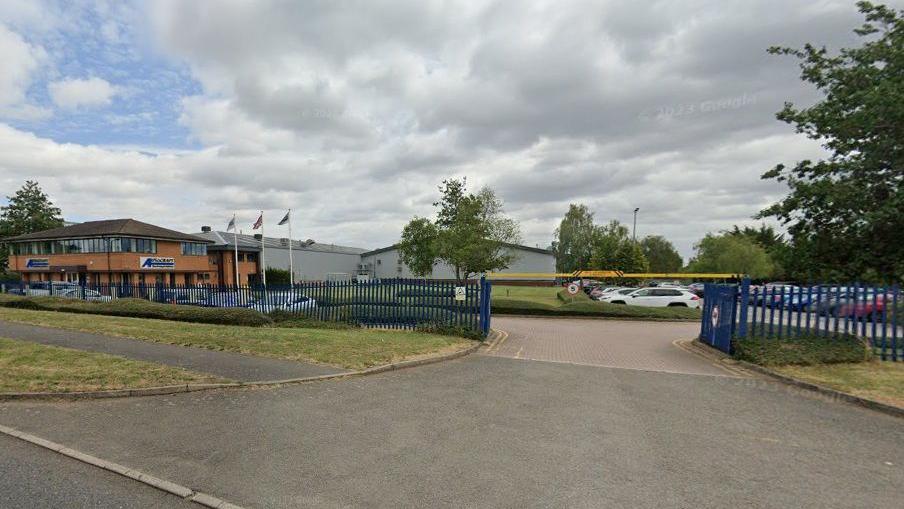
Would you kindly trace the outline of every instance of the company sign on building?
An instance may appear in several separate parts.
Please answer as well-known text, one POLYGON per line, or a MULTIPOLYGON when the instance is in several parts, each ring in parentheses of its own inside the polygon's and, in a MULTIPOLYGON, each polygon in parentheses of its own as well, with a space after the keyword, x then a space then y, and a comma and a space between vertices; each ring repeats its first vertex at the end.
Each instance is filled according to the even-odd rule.
POLYGON ((36 269, 49 268, 50 264, 49 263, 49 258, 29 258, 26 262, 26 267, 24 268, 31 269, 36 269))
POLYGON ((175 258, 169 257, 140 257, 140 270, 175 270, 175 258))

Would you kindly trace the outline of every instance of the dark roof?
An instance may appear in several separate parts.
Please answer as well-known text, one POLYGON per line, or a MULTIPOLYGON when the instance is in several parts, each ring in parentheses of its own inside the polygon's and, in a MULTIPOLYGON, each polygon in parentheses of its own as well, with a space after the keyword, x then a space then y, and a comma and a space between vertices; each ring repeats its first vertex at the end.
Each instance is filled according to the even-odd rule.
MULTIPOLYGON (((194 234, 214 243, 208 246, 207 250, 230 250, 235 249, 236 244, 234 241, 235 237, 232 233, 228 232, 209 231, 194 234)), ((243 236, 238 236, 238 248, 242 251, 247 251, 260 252, 260 243, 246 240, 243 236)))
POLYGON ((46 240, 108 236, 120 236, 150 238, 154 239, 199 242, 209 242, 208 240, 197 236, 183 233, 131 219, 111 219, 113 220, 90 221, 2 239, 7 242, 12 242, 38 240, 46 240))
MULTIPOLYGON (((261 240, 257 239, 252 235, 220 231, 211 231, 194 234, 200 237, 210 240, 214 243, 207 249, 234 249, 237 238, 239 250, 261 251, 261 240)), ((292 240, 292 249, 298 251, 323 252, 337 254, 359 255, 367 250, 364 249, 331 244, 309 243, 296 240, 292 240)), ((269 237, 264 237, 264 244, 267 249, 283 249, 288 250, 288 239, 269 237)))
MULTIPOLYGON (((546 249, 539 248, 515 244, 509 243, 503 243, 506 247, 539 253, 544 254, 554 255, 553 251, 546 249)), ((399 244, 397 243, 389 246, 362 253, 362 256, 368 256, 377 254, 398 249, 399 244)))

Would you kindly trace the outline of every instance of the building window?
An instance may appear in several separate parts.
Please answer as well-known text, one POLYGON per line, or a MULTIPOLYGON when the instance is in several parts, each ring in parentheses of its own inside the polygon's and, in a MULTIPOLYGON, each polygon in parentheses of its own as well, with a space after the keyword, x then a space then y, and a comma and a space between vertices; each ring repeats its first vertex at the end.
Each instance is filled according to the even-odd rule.
POLYGON ((246 256, 246 261, 249 262, 255 262, 256 260, 256 254, 254 253, 247 253, 246 256))
POLYGON ((181 255, 200 256, 207 256, 207 245, 203 243, 183 242, 181 244, 181 255))
POLYGON ((238 261, 241 262, 245 261, 245 254, 243 253, 239 253, 238 256, 238 261))

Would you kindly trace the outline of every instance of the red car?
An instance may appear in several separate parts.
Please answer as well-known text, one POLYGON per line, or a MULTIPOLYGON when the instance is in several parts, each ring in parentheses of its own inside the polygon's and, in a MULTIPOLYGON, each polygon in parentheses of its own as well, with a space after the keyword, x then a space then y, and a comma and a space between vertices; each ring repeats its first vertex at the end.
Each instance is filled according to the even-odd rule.
POLYGON ((874 297, 872 296, 859 297, 856 302, 848 302, 841 305, 838 312, 839 316, 847 316, 855 319, 875 317, 881 320, 885 309, 887 295, 878 295, 874 297))

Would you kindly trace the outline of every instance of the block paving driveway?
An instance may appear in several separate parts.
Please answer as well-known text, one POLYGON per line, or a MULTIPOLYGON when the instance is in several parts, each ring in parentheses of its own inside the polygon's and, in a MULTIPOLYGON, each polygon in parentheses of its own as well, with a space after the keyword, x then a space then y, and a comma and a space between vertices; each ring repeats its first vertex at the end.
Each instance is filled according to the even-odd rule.
POLYGON ((733 376, 670 344, 694 334, 690 324, 656 324, 579 320, 496 319, 495 327, 511 329, 508 339, 488 354, 370 376, 269 389, 217 391, 142 398, 72 402, 10 402, 0 404, 1 423, 161 477, 247 507, 709 507, 776 508, 799 507, 901 507, 904 478, 904 421, 765 380, 733 376), (543 361, 522 360, 527 354, 543 361), (622 348, 620 353, 595 351, 622 348))

